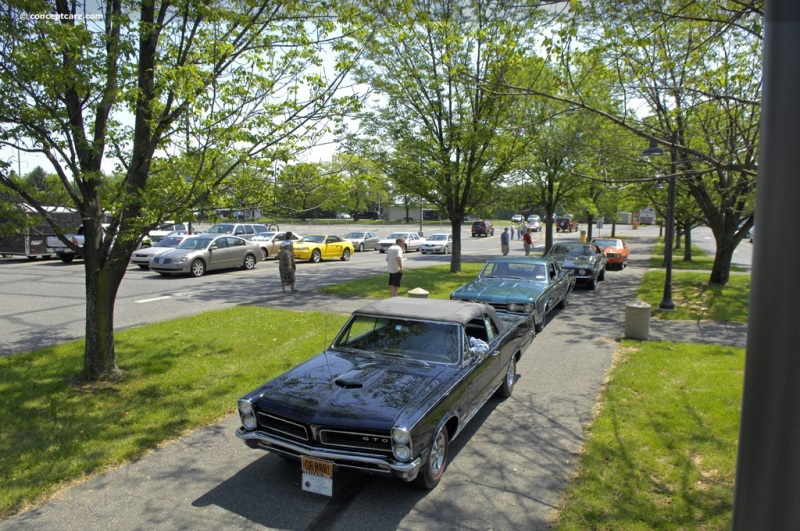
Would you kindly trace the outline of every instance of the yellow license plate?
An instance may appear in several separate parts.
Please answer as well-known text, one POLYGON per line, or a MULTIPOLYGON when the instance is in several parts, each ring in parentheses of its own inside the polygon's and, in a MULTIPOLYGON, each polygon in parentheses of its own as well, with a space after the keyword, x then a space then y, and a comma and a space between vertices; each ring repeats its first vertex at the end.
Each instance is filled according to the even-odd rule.
POLYGON ((326 478, 332 478, 333 472, 333 463, 331 462, 302 456, 302 471, 305 473, 326 478))

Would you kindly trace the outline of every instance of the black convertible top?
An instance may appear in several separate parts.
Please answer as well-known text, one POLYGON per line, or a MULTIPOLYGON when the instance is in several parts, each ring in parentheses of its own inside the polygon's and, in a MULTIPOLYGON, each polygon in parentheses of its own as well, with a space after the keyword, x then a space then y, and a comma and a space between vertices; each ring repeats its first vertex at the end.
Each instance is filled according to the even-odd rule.
POLYGON ((485 304, 453 300, 392 297, 371 303, 355 311, 354 314, 423 320, 459 323, 463 325, 476 318, 482 318, 482 314, 489 314, 499 327, 503 327, 503 322, 496 317, 495 308, 485 304))

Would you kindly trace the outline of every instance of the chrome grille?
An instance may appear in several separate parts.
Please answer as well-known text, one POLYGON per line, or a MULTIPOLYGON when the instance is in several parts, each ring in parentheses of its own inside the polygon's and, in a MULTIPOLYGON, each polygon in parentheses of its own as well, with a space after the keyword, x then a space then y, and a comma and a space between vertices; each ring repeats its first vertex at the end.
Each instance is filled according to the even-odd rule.
POLYGON ((305 425, 283 418, 261 412, 257 412, 258 428, 264 431, 289 437, 296 440, 305 441, 310 441, 309 431, 305 425))
POLYGON ((323 445, 356 450, 365 450, 373 452, 377 451, 390 453, 392 449, 391 442, 391 437, 387 434, 356 432, 344 431, 328 429, 322 429, 319 434, 320 436, 320 441, 323 445))

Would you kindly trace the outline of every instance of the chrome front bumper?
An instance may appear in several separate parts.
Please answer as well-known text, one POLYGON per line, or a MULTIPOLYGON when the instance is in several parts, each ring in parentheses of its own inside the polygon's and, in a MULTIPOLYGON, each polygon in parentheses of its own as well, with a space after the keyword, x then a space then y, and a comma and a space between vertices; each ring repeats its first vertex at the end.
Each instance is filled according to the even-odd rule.
POLYGON ((353 469, 372 474, 396 477, 405 481, 411 481, 416 478, 421 467, 421 459, 418 457, 407 463, 390 461, 384 457, 372 454, 362 454, 331 449, 324 449, 314 448, 260 431, 247 431, 240 427, 235 432, 236 436, 248 443, 255 443, 258 448, 297 458, 303 456, 332 461, 335 467, 353 469))

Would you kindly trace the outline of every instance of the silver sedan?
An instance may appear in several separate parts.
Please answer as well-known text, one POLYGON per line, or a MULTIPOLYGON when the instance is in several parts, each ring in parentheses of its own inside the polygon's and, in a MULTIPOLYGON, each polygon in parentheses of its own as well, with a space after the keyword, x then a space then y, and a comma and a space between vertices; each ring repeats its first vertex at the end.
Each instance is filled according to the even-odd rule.
POLYGON ((172 249, 177 248, 182 241, 189 236, 185 234, 181 235, 169 235, 162 238, 150 247, 145 247, 135 250, 131 258, 130 263, 137 265, 140 269, 148 269, 153 256, 162 252, 168 249, 172 249))
POLYGON ((358 231, 346 234, 343 238, 351 241, 354 247, 357 252, 362 252, 366 250, 372 250, 376 249, 376 245, 380 238, 375 232, 368 232, 358 231))
POLYGON ((177 248, 165 251, 154 256, 150 263, 150 270, 162 275, 177 274, 190 274, 195 277, 202 276, 206 271, 220 269, 234 268, 253 269, 262 256, 261 248, 255 243, 235 236, 222 234, 202 234, 186 238, 177 248))
MULTIPOLYGON (((264 232, 252 237, 250 241, 258 244, 262 251, 262 259, 265 260, 269 258, 277 258, 281 243, 286 239, 286 232, 264 232)), ((296 242, 303 237, 295 233, 291 233, 291 238, 293 242, 296 242)))

